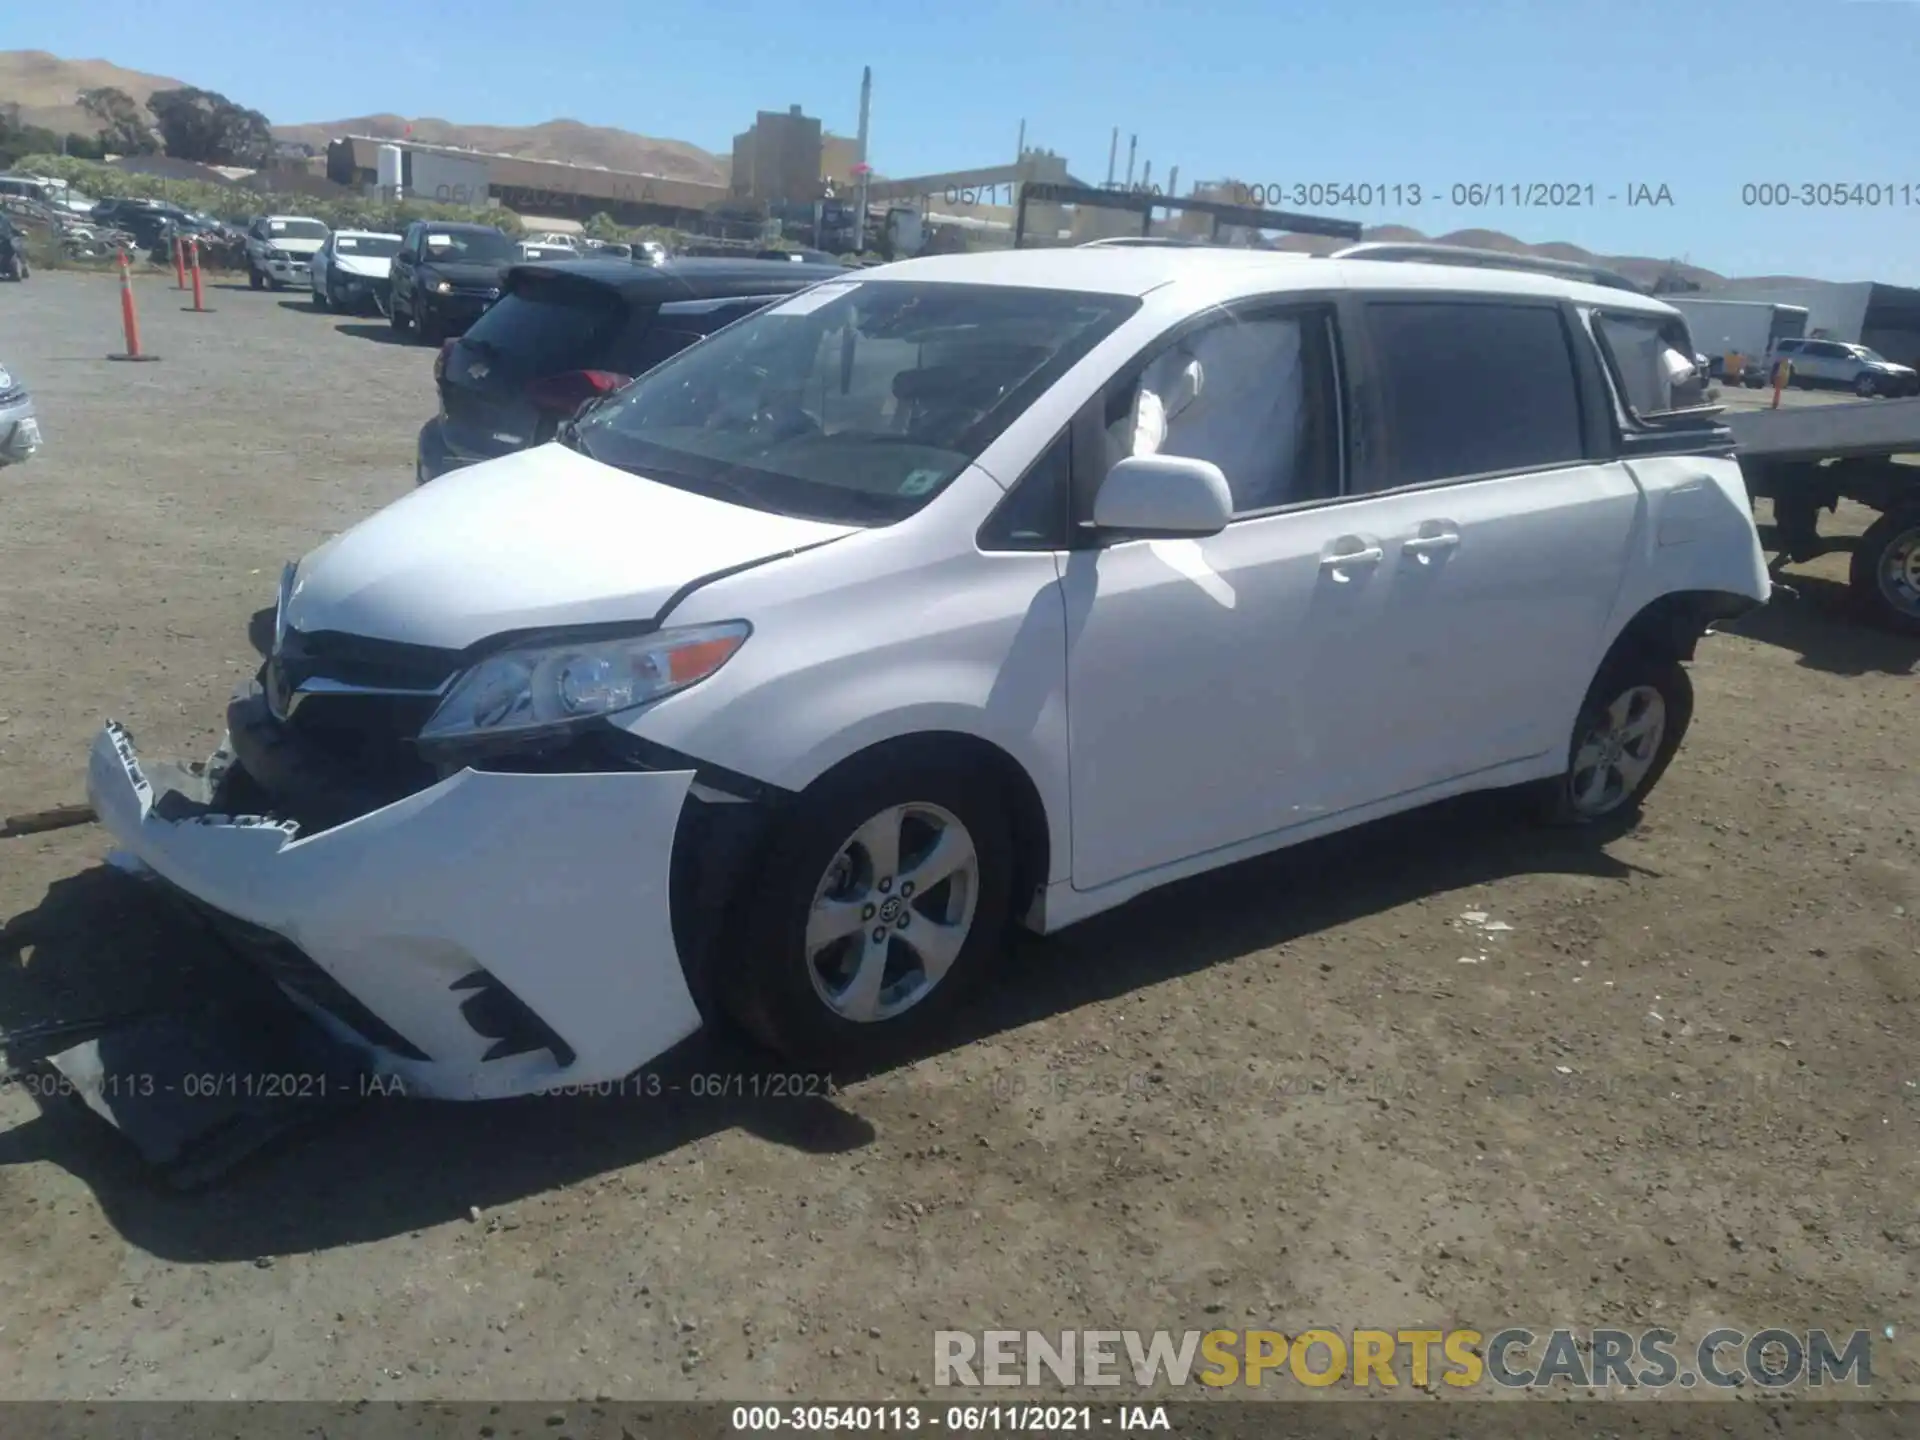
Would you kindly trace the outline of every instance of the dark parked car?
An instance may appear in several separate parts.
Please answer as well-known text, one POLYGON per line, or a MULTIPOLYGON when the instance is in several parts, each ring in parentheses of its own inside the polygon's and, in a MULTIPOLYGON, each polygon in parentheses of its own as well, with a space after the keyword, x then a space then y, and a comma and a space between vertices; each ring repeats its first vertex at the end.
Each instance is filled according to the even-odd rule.
POLYGON ((505 271, 519 259, 517 243, 496 227, 418 220, 409 225, 391 265, 391 300, 389 319, 395 331, 412 327, 420 341, 439 345, 447 336, 461 333, 500 295, 505 271))
POLYGON ((446 341, 434 367, 442 409, 419 433, 415 478, 420 484, 452 469, 546 442, 584 403, 610 392, 719 328, 818 281, 846 274, 844 268, 778 261, 681 259, 650 267, 611 258, 524 264, 508 271, 502 296, 462 338, 446 341))
POLYGON ((177 229, 185 233, 198 229, 197 217, 180 207, 152 200, 122 198, 103 200, 93 208, 91 217, 94 224, 131 233, 141 250, 152 250, 177 229))

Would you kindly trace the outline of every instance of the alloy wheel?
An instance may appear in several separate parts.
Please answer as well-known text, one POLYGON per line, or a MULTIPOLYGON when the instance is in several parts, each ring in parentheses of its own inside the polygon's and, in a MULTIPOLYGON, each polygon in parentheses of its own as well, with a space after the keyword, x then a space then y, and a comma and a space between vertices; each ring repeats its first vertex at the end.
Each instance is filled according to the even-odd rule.
POLYGON ((1881 550, 1876 567, 1876 577, 1881 594, 1889 606, 1902 617, 1920 621, 1920 522, 1893 536, 1881 550))
POLYGON ((1636 795, 1658 757, 1666 729, 1666 702, 1657 688, 1641 684, 1616 695, 1577 744, 1567 783, 1572 806, 1579 815, 1591 819, 1607 815, 1629 802, 1636 795))
POLYGON ((891 1020, 925 999, 941 982, 958 957, 972 929, 980 891, 980 859, 973 838, 958 817, 938 805, 913 803, 890 807, 869 819, 844 841, 819 883, 808 916, 805 940, 807 970, 817 997, 838 1017, 861 1025, 891 1020))

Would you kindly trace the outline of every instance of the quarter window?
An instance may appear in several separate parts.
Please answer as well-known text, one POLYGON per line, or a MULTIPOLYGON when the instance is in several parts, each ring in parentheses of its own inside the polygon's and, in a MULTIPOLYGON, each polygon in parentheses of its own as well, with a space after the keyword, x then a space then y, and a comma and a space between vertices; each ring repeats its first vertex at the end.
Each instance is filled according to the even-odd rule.
POLYGON ((1624 401, 1636 416, 1651 416, 1699 406, 1704 401, 1705 378, 1696 371, 1692 358, 1691 341, 1682 321, 1651 316, 1598 313, 1593 324, 1615 369, 1624 401))
POLYGON ((1388 457, 1379 488, 1392 488, 1491 473, 1543 468, 1579 462, 1585 455, 1576 371, 1562 315, 1552 306, 1462 302, 1384 301, 1367 305, 1367 327, 1380 378, 1380 416, 1388 457))

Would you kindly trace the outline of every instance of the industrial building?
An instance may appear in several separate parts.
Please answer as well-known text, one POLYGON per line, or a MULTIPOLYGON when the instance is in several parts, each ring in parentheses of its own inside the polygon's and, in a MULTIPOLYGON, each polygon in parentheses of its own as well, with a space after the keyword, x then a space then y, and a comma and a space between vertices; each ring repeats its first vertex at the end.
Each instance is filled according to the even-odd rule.
POLYGON ((1813 337, 1865 345, 1898 363, 1920 367, 1920 289, 1869 282, 1780 281, 1764 279, 1729 280, 1701 293, 1701 298, 1756 301, 1799 306, 1808 310, 1807 334, 1813 337))

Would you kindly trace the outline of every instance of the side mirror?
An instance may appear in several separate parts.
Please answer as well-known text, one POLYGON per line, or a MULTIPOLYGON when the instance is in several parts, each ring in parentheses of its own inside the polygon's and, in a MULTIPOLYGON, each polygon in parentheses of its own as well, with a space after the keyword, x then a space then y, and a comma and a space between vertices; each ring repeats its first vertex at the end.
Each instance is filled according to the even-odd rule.
POLYGON ((1193 538, 1219 534, 1232 519, 1233 504, 1230 489, 1220 468, 1210 462, 1183 456, 1133 456, 1117 462, 1104 478, 1095 497, 1093 519, 1096 528, 1123 538, 1193 538))

